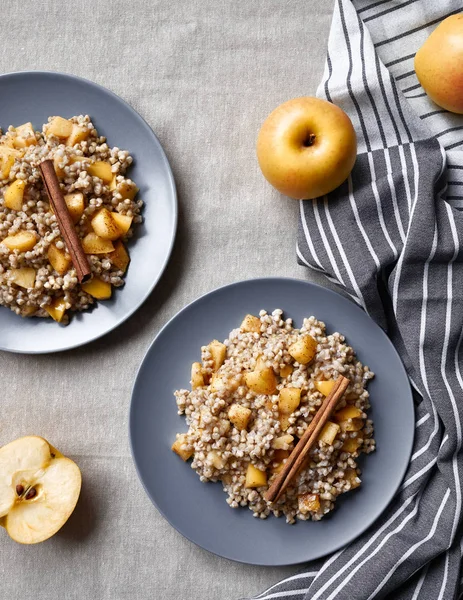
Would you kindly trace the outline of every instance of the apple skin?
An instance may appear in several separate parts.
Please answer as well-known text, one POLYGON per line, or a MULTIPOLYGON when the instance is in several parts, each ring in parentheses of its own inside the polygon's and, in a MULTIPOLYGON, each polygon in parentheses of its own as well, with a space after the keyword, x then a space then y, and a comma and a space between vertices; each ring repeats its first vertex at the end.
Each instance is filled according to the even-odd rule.
POLYGON ((260 167, 265 178, 281 193, 295 199, 313 199, 324 195, 335 189, 347 178, 355 163, 357 151, 356 135, 351 120, 343 110, 330 102, 313 97, 301 97, 287 101, 276 108, 263 123, 257 139, 257 156, 260 167))
POLYGON ((459 114, 463 114, 463 13, 447 17, 433 32, 432 32, 416 54, 414 63, 416 74, 421 85, 432 100, 446 110, 459 114))

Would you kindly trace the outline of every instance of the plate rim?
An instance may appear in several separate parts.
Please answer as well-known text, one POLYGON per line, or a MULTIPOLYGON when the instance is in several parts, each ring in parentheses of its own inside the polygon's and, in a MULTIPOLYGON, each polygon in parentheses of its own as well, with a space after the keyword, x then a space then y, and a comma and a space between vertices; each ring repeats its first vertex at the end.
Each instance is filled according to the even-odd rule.
MULTIPOLYGON (((173 200, 173 224, 170 243, 165 259, 158 275, 153 281, 141 299, 122 319, 102 333, 97 334, 82 342, 73 343, 67 346, 53 350, 18 350, 4 347, 0 342, 0 351, 8 352, 13 354, 42 355, 55 354, 68 351, 85 346, 102 338, 116 329, 128 320, 147 300, 159 282, 170 260, 175 242, 178 229, 178 196, 176 185, 171 166, 165 151, 157 135, 148 123, 128 102, 111 90, 100 84, 80 76, 61 71, 45 70, 32 70, 7 72, 0 74, 0 86, 4 79, 32 75, 52 75, 61 77, 65 79, 76 80, 81 84, 88 85, 111 96, 117 101, 123 104, 129 111, 153 137, 159 148, 166 171, 167 177, 173 200)), ((7 309, 7 307, 0 306, 1 309, 7 309)))
POLYGON ((134 451, 133 423, 134 419, 134 396, 141 372, 153 347, 161 335, 178 316, 210 295, 251 282, 291 282, 321 289, 328 294, 338 296, 352 304, 354 308, 370 319, 372 323, 379 331, 398 358, 404 375, 408 383, 407 390, 408 400, 407 404, 410 408, 414 424, 416 414, 410 380, 401 357, 387 334, 362 308, 341 294, 327 287, 305 280, 292 277, 274 276, 254 277, 223 285, 206 292, 187 304, 172 316, 157 333, 147 349, 136 372, 131 391, 131 395, 128 424, 130 449, 133 463, 139 480, 150 501, 167 523, 185 538, 203 550, 221 558, 242 564, 264 567, 280 567, 305 564, 328 556, 349 545, 374 525, 387 509, 398 491, 409 466, 415 438, 415 426, 412 430, 406 456, 407 460, 401 470, 397 485, 390 491, 386 504, 376 517, 344 542, 310 560, 302 559, 296 562, 288 561, 261 562, 257 560, 244 560, 222 554, 205 547, 193 539, 183 531, 183 527, 177 527, 159 506, 148 489, 141 475, 134 451))

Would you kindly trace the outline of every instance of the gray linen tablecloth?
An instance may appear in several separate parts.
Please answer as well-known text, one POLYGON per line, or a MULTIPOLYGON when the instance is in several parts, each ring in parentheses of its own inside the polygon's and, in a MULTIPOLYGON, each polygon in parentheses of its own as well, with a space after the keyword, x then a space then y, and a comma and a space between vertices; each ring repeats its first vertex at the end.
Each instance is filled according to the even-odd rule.
POLYGON ((314 94, 322 73, 333 0, 226 0, 130 0, 77 0, 67 3, 50 0, 2 0, 0 24, 0 72, 34 69, 58 70, 84 76, 111 89, 134 106, 155 130, 168 154, 178 186, 180 205, 179 233, 171 263, 156 292, 128 323, 102 340, 79 350, 55 356, 17 356, 0 353, 1 386, 0 445, 27 433, 41 434, 80 463, 84 479, 82 497, 74 516, 60 534, 42 545, 21 548, 0 531, 0 599, 87 600, 219 600, 254 594, 296 570, 246 567, 212 556, 181 537, 161 517, 145 495, 135 473, 129 451, 127 418, 133 377, 147 347, 162 324, 188 302, 217 286, 249 277, 278 275, 315 278, 296 264, 295 250, 298 204, 274 193, 258 171, 254 148, 258 128, 269 112, 282 101, 300 95, 314 94))

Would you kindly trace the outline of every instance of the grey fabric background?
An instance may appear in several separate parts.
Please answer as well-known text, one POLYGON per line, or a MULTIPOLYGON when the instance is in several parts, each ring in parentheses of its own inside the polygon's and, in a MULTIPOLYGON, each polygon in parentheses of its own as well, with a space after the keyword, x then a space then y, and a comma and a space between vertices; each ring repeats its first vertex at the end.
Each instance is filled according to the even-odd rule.
POLYGON ((109 600, 218 600, 254 594, 297 569, 268 569, 244 566, 215 557, 186 541, 162 519, 145 495, 133 468, 128 441, 128 412, 132 382, 143 355, 160 327, 188 302, 215 287, 245 278, 270 275, 309 277, 308 270, 296 264, 295 249, 298 204, 272 191, 259 172, 254 149, 257 132, 266 115, 281 102, 297 95, 314 95, 322 73, 333 0, 130 0, 77 0, 67 3, 50 0, 2 0, 0 72, 34 69, 57 70, 77 74, 102 84, 129 102, 148 122, 160 138, 171 162, 179 192, 180 220, 177 240, 169 268, 151 297, 129 322, 97 343, 61 355, 34 357, 0 353, 1 388, 0 445, 31 432, 42 435, 80 464, 84 480, 81 502, 67 526, 53 539, 38 546, 20 547, 0 531, 0 598, 46 600, 88 599, 109 600))

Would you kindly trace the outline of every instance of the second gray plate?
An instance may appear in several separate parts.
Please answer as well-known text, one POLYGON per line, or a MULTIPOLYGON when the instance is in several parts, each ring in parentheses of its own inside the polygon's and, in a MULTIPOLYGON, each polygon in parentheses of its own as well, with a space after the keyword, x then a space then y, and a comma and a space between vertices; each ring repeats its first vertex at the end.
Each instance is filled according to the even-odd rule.
POLYGON ((372 525, 388 505, 398 488, 408 465, 414 437, 414 412, 412 396, 406 372, 395 349, 383 331, 358 307, 341 296, 324 288, 298 280, 273 278, 244 281, 218 289, 200 298, 182 310, 160 332, 148 351, 139 370, 133 391, 130 416, 130 432, 133 455, 138 472, 146 491, 161 513, 182 534, 205 549, 224 557, 245 563, 276 566, 306 562, 328 554, 347 544, 372 525), (173 394, 176 389, 189 387, 191 363, 200 359, 200 347, 215 338, 222 340, 239 324, 247 313, 257 314, 261 308, 271 311, 279 307, 301 327, 303 318, 312 315, 326 323, 328 332, 338 331, 344 334, 362 362, 370 367, 376 375, 369 388, 378 450, 361 461, 363 483, 360 488, 339 498, 333 514, 319 522, 301 522, 289 526, 283 518, 255 519, 247 508, 232 509, 225 502, 226 497, 220 484, 201 483, 195 472, 170 450, 176 433, 186 430, 185 418, 178 416, 173 394))
POLYGON ((104 335, 125 321, 146 299, 158 281, 169 259, 175 235, 177 220, 177 201, 174 181, 168 161, 157 138, 145 121, 125 102, 107 89, 84 79, 59 73, 45 72, 19 72, 0 76, 0 92, 1 104, 0 125, 4 130, 9 126, 31 121, 36 129, 40 129, 50 116, 58 115, 66 117, 82 114, 89 114, 99 133, 107 137, 109 145, 128 150, 135 162, 126 174, 138 184, 140 198, 144 201, 143 224, 135 230, 135 235, 129 246, 131 262, 122 288, 115 290, 111 299, 97 304, 92 310, 74 314, 68 326, 61 326, 50 319, 21 318, 8 309, 0 306, 0 350, 24 353, 45 353, 61 351, 85 344, 104 335))

